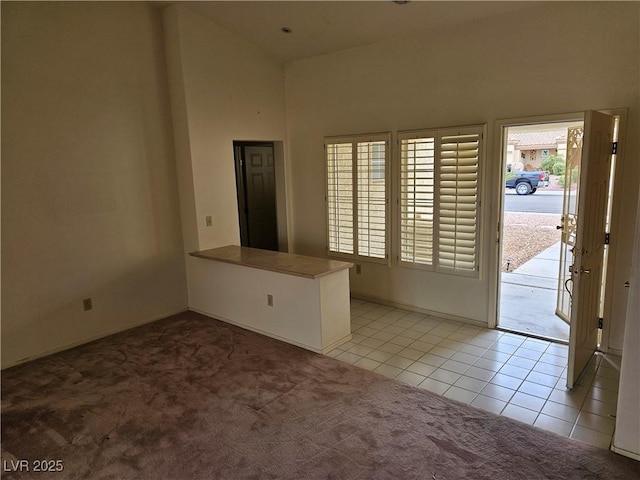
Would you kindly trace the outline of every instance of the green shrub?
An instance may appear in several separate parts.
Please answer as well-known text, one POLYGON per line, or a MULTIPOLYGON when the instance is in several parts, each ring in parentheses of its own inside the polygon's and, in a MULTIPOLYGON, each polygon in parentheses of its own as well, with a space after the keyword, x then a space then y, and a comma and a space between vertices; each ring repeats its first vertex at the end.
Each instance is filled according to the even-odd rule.
POLYGON ((562 163, 558 162, 553 165, 551 170, 550 171, 555 175, 560 175, 564 176, 565 170, 565 166, 564 162, 562 163))
MULTIPOLYGON (((573 184, 577 182, 579 178, 580 174, 580 172, 579 168, 575 168, 570 171, 570 177, 569 181, 573 184)), ((566 176, 564 170, 563 173, 558 175, 557 179, 557 183, 558 185, 563 187, 565 186, 566 176)))
POLYGON ((554 154, 546 158, 542 161, 542 169, 548 172, 551 172, 557 175, 563 174, 565 170, 565 158, 561 155, 554 154))

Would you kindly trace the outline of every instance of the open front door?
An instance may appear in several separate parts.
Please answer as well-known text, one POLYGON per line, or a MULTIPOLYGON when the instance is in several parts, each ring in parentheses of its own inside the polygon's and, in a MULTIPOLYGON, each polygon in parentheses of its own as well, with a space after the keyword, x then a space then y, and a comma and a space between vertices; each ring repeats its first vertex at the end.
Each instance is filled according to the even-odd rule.
POLYGON ((580 172, 576 235, 573 253, 573 266, 571 270, 571 277, 573 285, 570 306, 570 334, 567 379, 567 387, 572 388, 597 348, 599 321, 599 303, 603 269, 608 187, 612 154, 614 118, 608 115, 591 111, 586 113, 580 172))

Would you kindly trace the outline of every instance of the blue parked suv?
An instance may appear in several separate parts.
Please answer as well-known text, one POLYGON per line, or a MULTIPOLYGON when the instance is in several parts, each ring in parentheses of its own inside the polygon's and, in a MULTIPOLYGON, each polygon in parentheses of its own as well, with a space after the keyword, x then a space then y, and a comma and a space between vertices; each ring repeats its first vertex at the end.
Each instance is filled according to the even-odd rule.
POLYGON ((515 189, 518 195, 526 195, 535 193, 538 188, 545 187, 549 185, 549 177, 547 172, 543 171, 520 171, 518 172, 507 172, 505 179, 505 187, 511 189, 515 189))

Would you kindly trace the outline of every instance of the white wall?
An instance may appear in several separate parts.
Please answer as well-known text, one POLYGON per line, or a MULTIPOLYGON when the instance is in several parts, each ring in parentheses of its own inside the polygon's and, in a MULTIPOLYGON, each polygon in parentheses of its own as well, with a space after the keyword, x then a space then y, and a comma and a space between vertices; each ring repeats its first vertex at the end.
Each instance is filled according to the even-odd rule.
MULTIPOLYGON (((481 278, 477 280, 402 268, 363 264, 361 276, 352 272, 351 287, 355 293, 487 323, 490 314, 490 273, 497 268, 493 238, 497 219, 497 204, 502 185, 498 176, 500 153, 493 151, 495 120, 629 106, 629 132, 638 132, 640 108, 639 40, 638 36, 639 4, 627 3, 585 3, 556 4, 547 2, 531 9, 431 33, 427 36, 402 38, 294 62, 286 66, 287 120, 291 163, 294 248, 296 253, 325 256, 325 226, 323 136, 485 123, 488 127, 487 150, 482 216, 484 223, 481 278)), ((633 233, 627 226, 634 223, 635 202, 621 202, 617 243, 614 314, 611 337, 614 348, 621 348, 626 302, 623 282, 628 279, 633 233)), ((635 198, 640 176, 638 135, 627 135, 626 162, 620 193, 626 198, 635 198)))
POLYGON ((187 309, 185 275, 162 32, 161 14, 144 3, 2 3, 2 367, 175 313, 187 309), (93 298, 93 311, 82 311, 82 298, 93 298))
POLYGON ((350 305, 348 277, 348 271, 338 271, 316 278, 310 278, 208 259, 192 257, 189 266, 192 283, 190 290, 190 309, 195 311, 319 353, 326 353, 351 339, 350 305), (272 305, 268 306, 267 295, 271 295, 272 305))
POLYGON ((636 226, 635 242, 632 271, 630 283, 630 297, 624 339, 624 353, 621 366, 615 434, 613 441, 613 450, 636 459, 640 461, 640 368, 640 348, 637 347, 640 343, 640 195, 638 201, 639 210, 636 226))
POLYGON ((283 66, 258 48, 181 5, 173 5, 163 10, 165 36, 176 147, 185 244, 186 252, 240 243, 234 163, 233 140, 248 140, 285 141, 284 83, 283 66), (213 227, 206 227, 204 218, 212 215, 213 227))

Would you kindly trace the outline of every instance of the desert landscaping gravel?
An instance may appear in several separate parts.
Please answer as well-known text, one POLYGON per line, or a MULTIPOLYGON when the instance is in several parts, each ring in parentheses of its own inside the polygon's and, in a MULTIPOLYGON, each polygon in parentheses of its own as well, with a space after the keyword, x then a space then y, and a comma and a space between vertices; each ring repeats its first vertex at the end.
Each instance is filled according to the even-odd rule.
POLYGON ((556 228, 560 223, 560 214, 554 214, 518 213, 504 212, 504 221, 502 261, 502 271, 507 271, 507 261, 509 261, 509 273, 547 248, 560 241, 560 231, 556 228))

